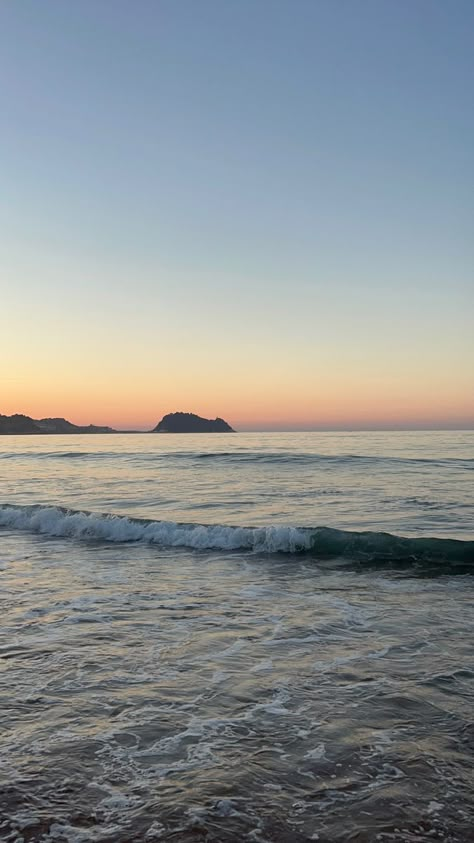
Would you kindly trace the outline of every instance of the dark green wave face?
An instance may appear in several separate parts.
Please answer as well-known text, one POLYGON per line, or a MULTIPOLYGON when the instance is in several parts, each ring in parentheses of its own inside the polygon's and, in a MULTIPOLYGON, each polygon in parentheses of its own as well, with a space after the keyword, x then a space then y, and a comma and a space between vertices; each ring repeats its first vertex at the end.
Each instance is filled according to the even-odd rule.
POLYGON ((474 541, 424 537, 410 538, 394 535, 384 532, 361 532, 343 531, 328 527, 320 527, 311 536, 311 553, 318 558, 327 558, 342 557, 356 560, 361 564, 379 566, 388 565, 399 566, 433 565, 450 573, 474 573, 474 541))
POLYGON ((138 543, 168 547, 180 547, 203 551, 224 551, 285 555, 306 554, 320 561, 335 560, 353 567, 410 567, 415 573, 422 569, 437 574, 474 573, 474 541, 426 537, 408 538, 384 532, 339 530, 329 527, 308 528, 270 524, 258 527, 215 524, 188 523, 127 517, 108 513, 98 513, 55 506, 22 506, 2 504, 0 508, 0 527, 77 540, 119 544, 138 543))

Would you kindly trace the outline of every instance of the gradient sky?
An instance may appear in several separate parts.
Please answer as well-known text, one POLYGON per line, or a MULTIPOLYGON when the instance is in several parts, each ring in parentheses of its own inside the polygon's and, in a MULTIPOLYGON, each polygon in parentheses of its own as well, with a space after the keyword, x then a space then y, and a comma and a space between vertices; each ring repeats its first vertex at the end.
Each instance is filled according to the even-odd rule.
POLYGON ((474 164, 473 53, 474 3, 470 0, 267 0, 12 0, 0 4, 0 412, 66 417, 78 423, 107 423, 119 427, 152 427, 165 412, 181 409, 224 418, 241 428, 468 426, 474 422, 474 295, 473 276, 474 164))

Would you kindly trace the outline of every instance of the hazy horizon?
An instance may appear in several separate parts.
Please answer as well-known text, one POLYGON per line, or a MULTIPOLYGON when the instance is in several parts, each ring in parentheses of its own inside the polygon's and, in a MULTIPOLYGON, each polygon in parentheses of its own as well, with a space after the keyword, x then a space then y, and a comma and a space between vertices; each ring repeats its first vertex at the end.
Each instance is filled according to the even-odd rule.
MULTIPOLYGON (((455 421, 450 425, 430 426, 430 421, 421 422, 417 425, 403 426, 404 425, 394 426, 385 425, 375 422, 369 426, 359 426, 348 422, 344 425, 323 426, 315 423, 311 426, 300 426, 282 423, 278 426, 269 422, 255 422, 253 426, 248 426, 245 422, 241 425, 229 419, 224 419, 234 428, 235 432, 250 433, 288 433, 333 432, 411 432, 429 432, 443 431, 460 432, 474 430, 474 424, 463 425, 460 421, 455 421)), ((110 421, 102 421, 100 426, 108 426, 120 433, 144 433, 151 432, 164 415, 175 412, 195 412, 191 410, 181 410, 175 411, 169 410, 157 417, 155 421, 135 427, 118 423, 114 424, 110 421)), ((49 413, 41 418, 64 418, 68 421, 79 425, 98 424, 94 419, 78 422, 74 419, 60 414, 53 414, 49 413)), ((29 413, 19 410, 19 414, 35 418, 29 413)), ((209 418, 213 419, 217 418, 219 414, 212 414, 209 418)))

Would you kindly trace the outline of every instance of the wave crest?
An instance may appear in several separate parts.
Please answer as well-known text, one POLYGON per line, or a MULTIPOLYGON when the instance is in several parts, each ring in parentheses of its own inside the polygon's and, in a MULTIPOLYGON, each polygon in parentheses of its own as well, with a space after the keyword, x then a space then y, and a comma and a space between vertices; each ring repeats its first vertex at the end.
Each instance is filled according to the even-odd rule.
POLYGON ((170 521, 156 521, 109 514, 96 514, 85 511, 77 511, 56 506, 30 506, 0 505, 0 526, 58 537, 65 537, 122 543, 129 542, 141 542, 168 547, 185 547, 197 549, 242 550, 289 553, 300 552, 310 548, 311 530, 285 526, 245 527, 218 525, 187 524, 170 521))
POLYGON ((98 514, 55 506, 2 504, 0 508, 0 527, 27 531, 55 537, 119 543, 139 542, 167 547, 180 547, 200 550, 249 551, 261 553, 306 553, 317 559, 340 559, 354 561, 363 565, 415 565, 419 563, 436 566, 439 571, 467 573, 474 571, 474 541, 429 537, 409 538, 382 532, 365 532, 347 531, 323 526, 312 528, 272 525, 260 527, 246 527, 149 520, 111 514, 98 514))

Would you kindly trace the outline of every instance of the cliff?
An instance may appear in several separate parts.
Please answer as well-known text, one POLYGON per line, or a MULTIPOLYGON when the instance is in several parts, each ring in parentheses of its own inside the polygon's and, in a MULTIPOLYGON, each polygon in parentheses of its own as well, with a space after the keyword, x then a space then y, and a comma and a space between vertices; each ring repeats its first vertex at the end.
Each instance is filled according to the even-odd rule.
POLYGON ((0 415, 0 435, 37 434, 79 434, 88 433, 92 434, 101 433, 115 433, 116 431, 109 427, 104 427, 92 425, 86 426, 78 426, 62 418, 51 418, 36 420, 21 414, 17 414, 10 416, 0 415))
POLYGON ((214 420, 206 419, 192 413, 175 412, 165 415, 157 425, 151 432, 154 433, 204 433, 235 432, 228 423, 218 417, 214 420))

